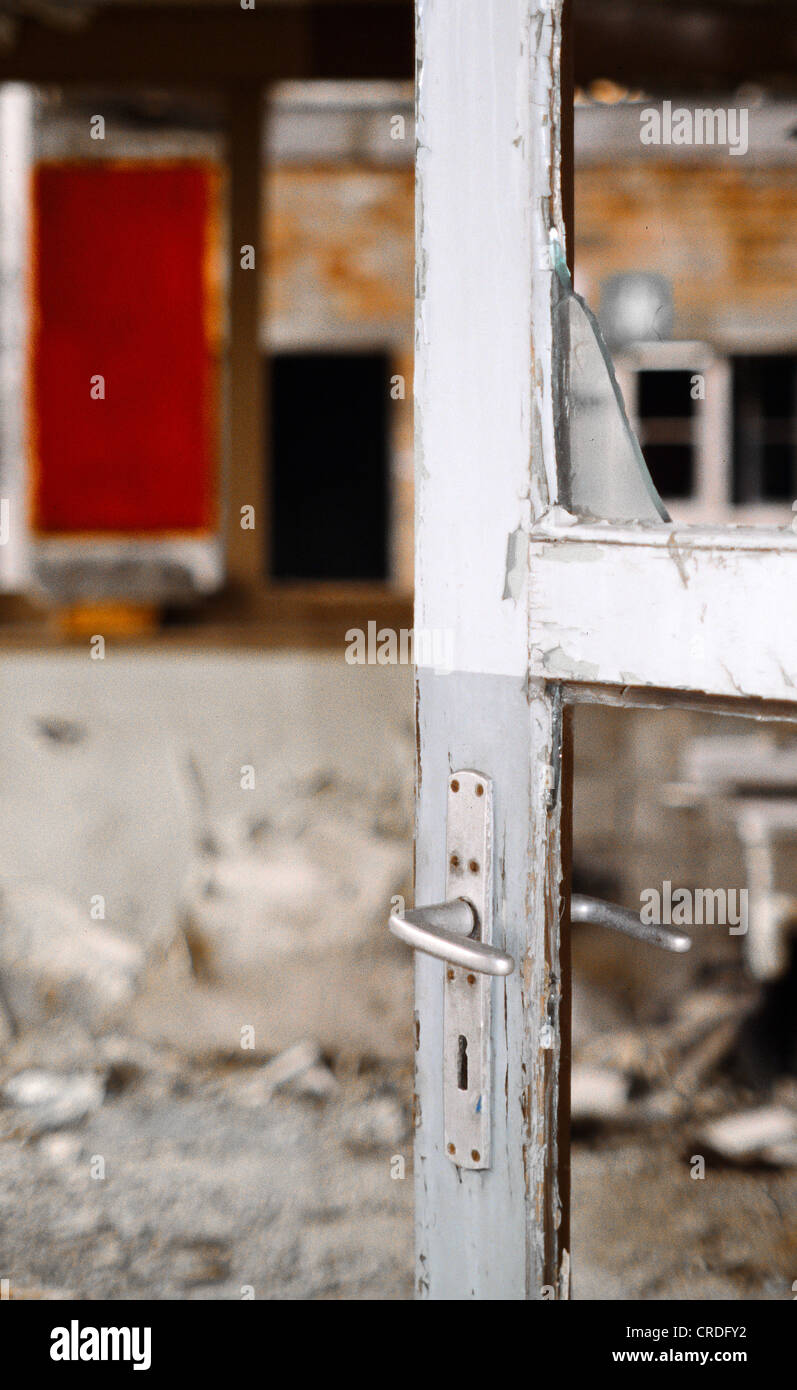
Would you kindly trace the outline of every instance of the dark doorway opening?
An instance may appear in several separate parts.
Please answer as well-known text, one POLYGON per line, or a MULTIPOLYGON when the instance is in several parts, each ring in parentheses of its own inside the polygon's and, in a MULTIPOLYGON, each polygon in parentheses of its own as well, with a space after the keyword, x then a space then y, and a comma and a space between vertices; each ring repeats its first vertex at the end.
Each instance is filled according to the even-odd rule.
POLYGON ((388 435, 389 363, 387 354, 380 352, 331 352, 323 353, 287 353, 274 356, 269 364, 271 538, 270 569, 273 578, 300 580, 386 580, 388 572, 388 435))

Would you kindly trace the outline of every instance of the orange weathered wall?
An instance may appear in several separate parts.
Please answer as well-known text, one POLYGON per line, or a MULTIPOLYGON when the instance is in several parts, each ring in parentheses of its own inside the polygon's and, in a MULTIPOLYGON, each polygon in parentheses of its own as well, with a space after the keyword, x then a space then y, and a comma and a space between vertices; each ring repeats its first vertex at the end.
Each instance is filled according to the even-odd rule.
POLYGON ((655 164, 594 165, 577 171, 575 198, 576 228, 576 274, 586 296, 598 303, 600 284, 608 275, 636 269, 655 271, 671 278, 674 292, 675 338, 704 339, 727 351, 770 347, 774 351, 797 346, 797 171, 794 167, 690 166, 674 167, 661 162, 655 164))

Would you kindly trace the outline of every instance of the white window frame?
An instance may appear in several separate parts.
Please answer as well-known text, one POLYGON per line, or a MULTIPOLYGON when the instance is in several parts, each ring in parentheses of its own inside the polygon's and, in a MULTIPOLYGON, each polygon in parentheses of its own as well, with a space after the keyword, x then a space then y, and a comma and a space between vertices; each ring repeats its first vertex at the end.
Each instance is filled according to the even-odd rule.
POLYGON ((792 513, 788 503, 769 501, 734 504, 733 376, 732 357, 703 341, 673 340, 658 342, 642 342, 629 346, 615 357, 615 368, 632 427, 639 434, 639 373, 646 370, 665 371, 688 371, 705 377, 705 398, 694 400, 694 487, 690 498, 663 496, 664 504, 678 523, 703 526, 728 525, 776 528, 791 525, 792 513))

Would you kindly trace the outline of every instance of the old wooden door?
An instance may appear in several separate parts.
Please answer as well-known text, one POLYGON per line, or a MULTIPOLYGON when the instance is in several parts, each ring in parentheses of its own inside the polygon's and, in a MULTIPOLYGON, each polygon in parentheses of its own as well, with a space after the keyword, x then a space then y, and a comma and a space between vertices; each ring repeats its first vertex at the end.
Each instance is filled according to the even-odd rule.
POLYGON ((513 958, 513 973, 483 977, 416 952, 416 1155, 417 1295, 437 1299, 568 1298, 570 1289, 567 1173, 568 973, 565 899, 568 705, 579 700, 658 705, 677 703, 790 716, 797 696, 797 537, 788 532, 704 530, 674 527, 655 498, 587 311, 569 288, 565 265, 560 94, 561 0, 417 0, 416 633, 443 633, 453 644, 452 671, 418 665, 416 906, 455 899, 472 862, 478 889, 488 893, 493 947, 513 958), (485 1152, 468 1137, 465 1152, 454 1143, 457 1077, 469 1060, 480 1076, 479 1119, 485 1152), (456 794, 490 792, 491 840, 474 799, 461 846, 449 828, 456 794), (462 1025, 469 981, 483 1003, 462 1025), (488 1041, 470 1032, 487 1018, 488 1041))

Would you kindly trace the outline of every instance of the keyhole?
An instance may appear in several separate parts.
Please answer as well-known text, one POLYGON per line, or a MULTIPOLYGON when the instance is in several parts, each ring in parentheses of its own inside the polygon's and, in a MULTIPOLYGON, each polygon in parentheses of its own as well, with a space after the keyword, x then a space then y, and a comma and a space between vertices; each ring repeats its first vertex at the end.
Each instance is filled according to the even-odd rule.
POLYGON ((458 1089, 465 1091, 468 1089, 468 1071, 467 1040, 465 1036, 460 1035, 458 1041, 458 1089))

